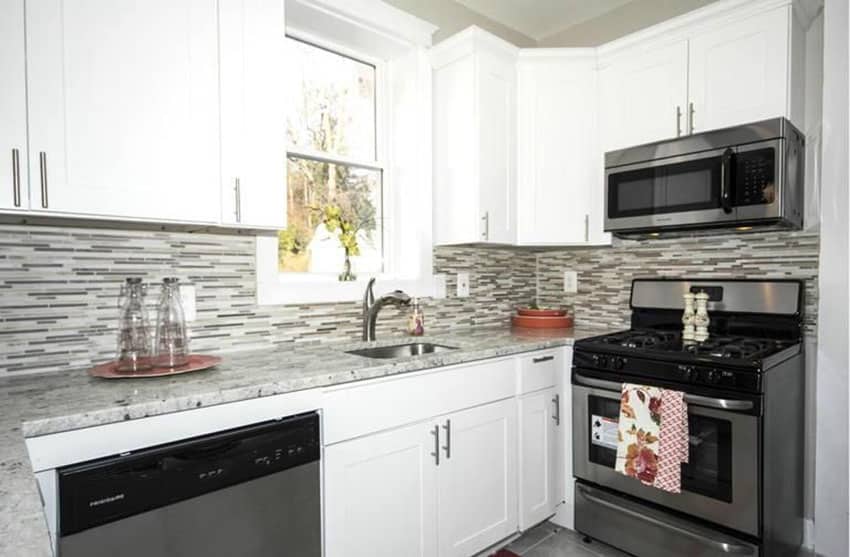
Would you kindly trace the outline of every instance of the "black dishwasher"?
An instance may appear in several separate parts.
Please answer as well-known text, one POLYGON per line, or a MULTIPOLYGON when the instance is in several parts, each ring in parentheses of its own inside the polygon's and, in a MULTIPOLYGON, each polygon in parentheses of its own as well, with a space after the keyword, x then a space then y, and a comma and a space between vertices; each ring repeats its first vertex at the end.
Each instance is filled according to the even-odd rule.
POLYGON ((109 557, 278 556, 321 557, 321 541, 319 416, 315 413, 306 413, 58 469, 59 495, 59 557, 109 557))

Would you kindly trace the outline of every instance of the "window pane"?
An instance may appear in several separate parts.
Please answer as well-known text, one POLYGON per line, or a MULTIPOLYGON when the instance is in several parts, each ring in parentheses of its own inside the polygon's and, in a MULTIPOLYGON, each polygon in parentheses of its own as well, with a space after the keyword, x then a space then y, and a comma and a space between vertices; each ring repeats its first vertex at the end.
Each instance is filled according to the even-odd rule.
POLYGON ((291 84, 289 99, 287 129, 289 145, 295 149, 312 150, 361 160, 372 161, 376 160, 375 103, 375 67, 370 65, 294 39, 286 39, 289 47, 287 58, 290 66, 287 77, 291 84))
POLYGON ((383 270, 382 243, 383 236, 382 193, 382 171, 317 161, 291 156, 288 159, 288 180, 287 229, 280 233, 279 252, 279 270, 285 272, 306 272, 339 274, 342 270, 345 254, 340 229, 334 221, 326 227, 325 216, 328 208, 338 209, 340 220, 351 226, 352 235, 356 243, 352 259, 354 273, 379 273, 383 270))

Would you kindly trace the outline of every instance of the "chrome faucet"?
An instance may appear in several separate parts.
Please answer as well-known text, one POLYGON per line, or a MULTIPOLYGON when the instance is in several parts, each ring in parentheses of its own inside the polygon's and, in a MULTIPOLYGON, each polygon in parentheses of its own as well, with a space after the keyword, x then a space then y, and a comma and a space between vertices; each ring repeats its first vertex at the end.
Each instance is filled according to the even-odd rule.
POLYGON ((388 304, 403 306, 409 305, 411 301, 411 297, 402 291, 398 290, 385 294, 376 300, 374 296, 373 288, 376 278, 371 278, 368 283, 366 290, 364 294, 362 316, 363 321, 362 326, 363 332, 362 337, 364 341, 371 341, 375 340, 375 333, 377 316, 381 308, 388 304))

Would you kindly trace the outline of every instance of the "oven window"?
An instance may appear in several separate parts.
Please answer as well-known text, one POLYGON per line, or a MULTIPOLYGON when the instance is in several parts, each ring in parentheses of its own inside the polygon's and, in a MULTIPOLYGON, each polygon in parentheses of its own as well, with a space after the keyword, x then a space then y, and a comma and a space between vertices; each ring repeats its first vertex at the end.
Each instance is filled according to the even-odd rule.
POLYGON ((615 218, 720 208, 720 157, 712 157, 704 159, 654 167, 610 173, 608 177, 609 218, 615 218))
MULTIPOLYGON (((732 425, 729 421, 689 413, 689 462, 682 465, 682 490, 702 495, 726 502, 732 502, 732 425)), ((620 406, 619 400, 591 395, 588 398, 588 412, 587 421, 589 445, 588 450, 588 457, 591 462, 613 469, 615 467, 617 438, 616 429, 620 406)))

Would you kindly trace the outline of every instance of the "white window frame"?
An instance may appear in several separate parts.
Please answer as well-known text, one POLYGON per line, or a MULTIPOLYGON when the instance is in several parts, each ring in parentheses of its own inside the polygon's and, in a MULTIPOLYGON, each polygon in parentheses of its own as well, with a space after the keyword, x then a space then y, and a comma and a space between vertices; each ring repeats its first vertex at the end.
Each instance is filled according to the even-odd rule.
MULTIPOLYGON (((416 107, 417 118, 421 118, 421 136, 424 163, 417 169, 404 169, 404 174, 417 176, 416 184, 408 178, 402 188, 397 178, 398 163, 394 164, 393 140, 406 130, 394 130, 391 114, 395 107, 391 90, 390 65, 386 59, 335 41, 331 36, 332 24, 321 35, 287 25, 287 36, 375 66, 376 146, 375 162, 293 148, 288 154, 334 163, 351 164, 358 167, 373 168, 382 172, 382 232, 383 272, 376 276, 378 291, 401 289, 414 296, 432 296, 435 288, 432 266, 432 250, 430 184, 430 71, 417 71, 417 78, 427 80, 427 100, 416 107), (417 210, 398 210, 404 200, 418 196, 417 210), (397 222, 404 217, 404 227, 397 222)), ((276 237, 257 237, 257 300, 259 305, 281 305, 354 301, 361 300, 367 281, 375 275, 358 273, 356 281, 341 282, 336 275, 312 273, 281 273, 278 269, 278 241, 276 237)), ((408 50, 424 52, 421 44, 407 44, 408 50)), ((386 4, 368 2, 369 7, 381 11, 386 4)), ((363 34, 375 30, 363 29, 363 34)), ((348 25, 361 25, 350 21, 348 25)))

